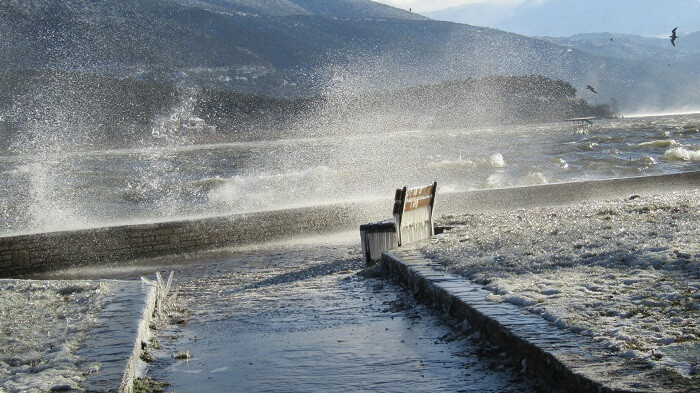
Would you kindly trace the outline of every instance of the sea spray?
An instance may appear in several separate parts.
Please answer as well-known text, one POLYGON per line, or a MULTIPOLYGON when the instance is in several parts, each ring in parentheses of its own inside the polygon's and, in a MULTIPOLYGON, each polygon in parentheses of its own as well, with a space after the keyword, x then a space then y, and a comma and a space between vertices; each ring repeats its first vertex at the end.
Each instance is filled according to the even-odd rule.
POLYGON ((403 185, 415 185, 438 180, 456 191, 603 178, 652 175, 699 170, 696 147, 700 133, 685 133, 682 125, 698 123, 696 117, 658 118, 658 124, 641 131, 635 121, 619 119, 600 124, 585 137, 573 135, 565 124, 460 130, 411 130, 361 135, 331 135, 269 141, 228 143, 203 145, 177 144, 145 145, 139 148, 82 151, 54 149, 49 145, 64 146, 50 137, 33 145, 28 141, 24 148, 0 159, 0 189, 8 191, 0 193, 0 233, 7 234, 149 222, 317 205, 345 201, 392 198, 394 189, 403 185), (681 145, 664 156, 664 147, 639 147, 641 143, 659 140, 659 129, 671 130, 671 138, 681 145), (594 149, 579 149, 580 144, 597 143, 594 149))

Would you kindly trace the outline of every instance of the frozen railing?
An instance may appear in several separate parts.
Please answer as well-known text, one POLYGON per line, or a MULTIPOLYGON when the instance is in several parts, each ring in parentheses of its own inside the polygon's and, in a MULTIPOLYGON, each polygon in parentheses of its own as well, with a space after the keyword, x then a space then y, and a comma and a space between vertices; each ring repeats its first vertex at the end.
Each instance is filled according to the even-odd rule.
POLYGON ((400 246, 431 237, 434 233, 433 221, 432 216, 437 186, 437 181, 432 184, 420 187, 409 188, 405 186, 396 190, 393 211, 393 219, 386 220, 360 225, 360 231, 363 256, 366 263, 371 264, 380 259, 383 252, 400 246))

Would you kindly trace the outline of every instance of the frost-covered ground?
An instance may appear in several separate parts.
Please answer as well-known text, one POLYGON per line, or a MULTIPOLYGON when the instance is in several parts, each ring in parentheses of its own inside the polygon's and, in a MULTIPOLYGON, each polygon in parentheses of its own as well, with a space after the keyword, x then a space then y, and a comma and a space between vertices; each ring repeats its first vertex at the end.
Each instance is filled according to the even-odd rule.
POLYGON ((519 305, 559 326, 592 337, 626 357, 644 358, 655 364, 673 367, 686 376, 700 377, 700 219, 700 192, 696 190, 652 196, 635 196, 625 199, 555 207, 443 217, 438 224, 456 226, 422 249, 426 256, 441 263, 447 270, 465 276, 492 291, 491 300, 519 305))
POLYGON ((95 324, 106 294, 113 290, 108 282, 82 281, 50 281, 0 280, 0 392, 35 392, 76 390, 86 375, 96 371, 98 365, 82 361, 75 353, 84 337, 95 324))

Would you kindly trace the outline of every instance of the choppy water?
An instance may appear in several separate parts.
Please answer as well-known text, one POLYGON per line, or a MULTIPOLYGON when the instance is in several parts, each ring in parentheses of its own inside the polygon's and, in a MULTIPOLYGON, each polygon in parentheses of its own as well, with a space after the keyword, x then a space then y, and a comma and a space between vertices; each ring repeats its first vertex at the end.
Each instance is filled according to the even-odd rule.
POLYGON ((36 144, 44 147, 19 149, 26 153, 0 156, 0 235, 67 229, 198 216, 260 211, 366 198, 391 198, 397 186, 439 181, 439 192, 606 178, 672 173, 700 169, 700 114, 595 121, 586 134, 575 134, 570 123, 562 123, 474 130, 451 130, 411 131, 299 139, 189 146, 179 145, 117 150, 75 151, 55 148, 55 144, 36 144))

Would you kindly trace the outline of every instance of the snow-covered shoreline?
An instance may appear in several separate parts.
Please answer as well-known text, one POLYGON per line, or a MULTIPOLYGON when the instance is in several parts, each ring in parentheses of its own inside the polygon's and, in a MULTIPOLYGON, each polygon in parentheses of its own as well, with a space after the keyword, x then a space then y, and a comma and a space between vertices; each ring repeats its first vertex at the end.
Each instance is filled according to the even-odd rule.
POLYGON ((492 291, 490 301, 513 303, 541 316, 556 325, 593 338, 618 351, 621 356, 647 359, 655 364, 673 367, 685 376, 698 377, 700 350, 700 192, 696 190, 647 196, 632 196, 622 199, 534 209, 445 216, 438 220, 438 224, 454 227, 420 250, 425 256, 440 263, 447 270, 464 276, 492 291))

